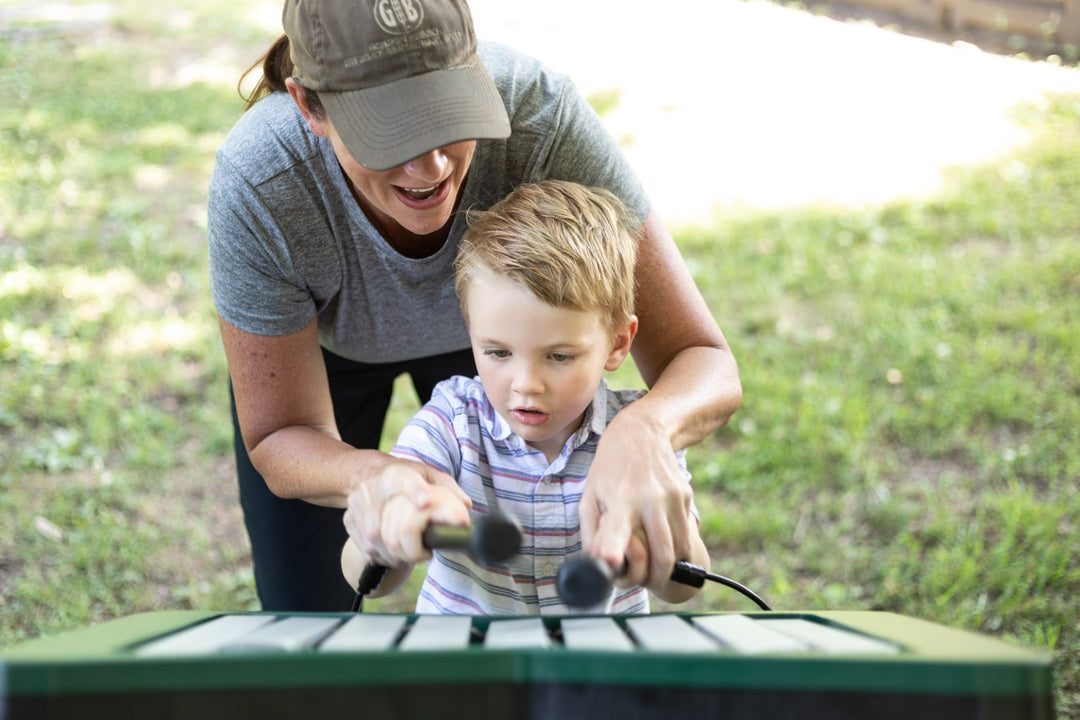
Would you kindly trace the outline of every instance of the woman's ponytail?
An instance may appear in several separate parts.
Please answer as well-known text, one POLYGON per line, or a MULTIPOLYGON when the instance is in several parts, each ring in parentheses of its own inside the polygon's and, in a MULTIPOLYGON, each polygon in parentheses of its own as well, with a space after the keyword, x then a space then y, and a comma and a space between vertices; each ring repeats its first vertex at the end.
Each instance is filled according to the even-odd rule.
POLYGON ((243 73, 237 87, 239 94, 245 102, 245 111, 249 109, 262 98, 274 92, 287 91, 285 80, 292 76, 293 66, 291 59, 288 39, 287 35, 282 35, 269 49, 265 54, 243 73), (245 82, 251 74, 261 69, 261 77, 250 93, 246 96, 242 88, 245 82))

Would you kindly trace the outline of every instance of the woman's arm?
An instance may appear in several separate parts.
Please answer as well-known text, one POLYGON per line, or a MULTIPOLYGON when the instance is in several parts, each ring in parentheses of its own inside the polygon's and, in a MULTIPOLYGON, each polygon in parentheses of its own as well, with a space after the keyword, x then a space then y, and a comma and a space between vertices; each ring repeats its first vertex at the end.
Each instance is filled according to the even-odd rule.
POLYGON ((736 363, 724 337, 695 284, 669 233, 653 210, 642 228, 636 277, 639 330, 633 346, 633 357, 651 392, 620 411, 603 434, 589 476, 581 506, 582 540, 590 553, 616 567, 627 560, 626 583, 644 585, 655 591, 665 587, 676 561, 697 556, 694 540, 698 535, 689 512, 691 490, 680 473, 672 453, 702 441, 711 432, 728 422, 741 403, 742 392, 736 363))
MULTIPOLYGON (((231 377, 241 431, 252 462, 275 495, 348 509, 344 516, 349 541, 365 559, 393 566, 430 557, 420 542, 420 532, 429 522, 467 525, 470 500, 451 477, 427 465, 391 457, 376 450, 355 448, 342 441, 337 429, 315 321, 298 333, 277 337, 253 335, 220 320, 220 327, 231 377)), ((358 561, 354 556, 348 567, 354 568, 358 561)))
POLYGON ((694 281, 669 232, 653 210, 642 227, 636 275, 637 287, 636 305, 640 329, 633 347, 634 361, 651 391, 643 400, 650 400, 649 413, 661 422, 676 452, 698 443, 715 430, 727 423, 741 404, 742 390, 736 362, 724 336, 694 281))
POLYGON ((362 488, 369 513, 382 512, 382 506, 391 496, 406 495, 419 507, 432 502, 432 486, 444 488, 459 499, 466 512, 470 501, 450 476, 424 464, 398 459, 373 449, 358 449, 342 441, 336 425, 325 367, 317 337, 316 320, 297 333, 276 337, 256 335, 239 330, 223 320, 219 321, 243 439, 252 462, 274 494, 284 498, 296 498, 327 506, 345 508, 349 494, 362 488))
POLYGON ((281 336, 262 336, 240 330, 219 317, 219 324, 232 383, 243 440, 252 462, 274 494, 284 498, 297 498, 343 509, 349 489, 362 477, 379 469, 386 457, 374 450, 358 450, 343 442, 336 427, 325 367, 318 341, 316 320, 297 333, 281 336))

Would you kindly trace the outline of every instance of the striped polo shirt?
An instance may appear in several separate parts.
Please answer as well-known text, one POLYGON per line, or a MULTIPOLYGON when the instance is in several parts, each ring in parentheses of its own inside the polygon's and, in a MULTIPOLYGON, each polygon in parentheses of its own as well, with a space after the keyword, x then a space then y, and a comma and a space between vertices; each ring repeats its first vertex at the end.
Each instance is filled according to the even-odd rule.
MULTIPOLYGON (((639 390, 610 390, 602 379, 578 432, 571 436, 554 462, 548 463, 543 453, 528 446, 493 409, 478 379, 457 376, 437 384, 431 399, 404 428, 391 455, 424 463, 455 477, 472 501, 474 518, 497 510, 518 520, 523 534, 521 551, 507 563, 487 566, 475 562, 464 553, 435 551, 417 601, 417 614, 573 614, 555 590, 561 564, 582 551, 578 510, 586 478, 601 434, 616 412, 645 393, 639 390)), ((607 602, 587 613, 648 613, 650 600, 643 586, 624 589, 614 588, 607 602)), ((688 480, 684 453, 678 453, 679 463, 688 480)))

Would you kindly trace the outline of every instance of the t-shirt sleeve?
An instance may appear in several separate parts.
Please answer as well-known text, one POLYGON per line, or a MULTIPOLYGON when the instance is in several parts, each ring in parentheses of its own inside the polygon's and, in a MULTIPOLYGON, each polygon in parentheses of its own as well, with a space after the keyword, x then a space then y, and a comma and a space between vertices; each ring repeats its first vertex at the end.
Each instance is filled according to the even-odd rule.
POLYGON ((259 335, 283 335, 298 331, 310 323, 316 312, 312 296, 298 279, 272 208, 260 207, 260 196, 231 165, 226 158, 219 154, 212 173, 208 193, 208 253, 210 284, 215 307, 223 319, 239 329, 259 335))
POLYGON ((608 131, 597 114, 570 79, 565 78, 549 148, 542 170, 546 179, 572 180, 590 186, 606 188, 620 198, 639 222, 643 222, 649 213, 651 205, 642 185, 618 144, 608 131))

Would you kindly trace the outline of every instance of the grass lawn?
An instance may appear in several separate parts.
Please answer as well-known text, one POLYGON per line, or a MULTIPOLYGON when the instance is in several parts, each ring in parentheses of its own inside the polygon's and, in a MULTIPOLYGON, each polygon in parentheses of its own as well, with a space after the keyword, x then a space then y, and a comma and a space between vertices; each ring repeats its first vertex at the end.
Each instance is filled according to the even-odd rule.
MULTIPOLYGON (((746 401, 732 423, 689 452, 704 534, 718 569, 784 609, 878 609, 900 612, 1053 650, 1057 658, 1057 704, 1062 717, 1080 716, 1080 251, 1080 97, 1057 97, 1016 112, 1032 132, 1032 144, 989 166, 957 169, 939 197, 878 207, 728 212, 707 227, 682 228, 676 239, 740 361, 746 401)), ((249 557, 235 496, 223 357, 206 276, 205 187, 214 151, 241 110, 236 94, 216 80, 218 69, 252 61, 273 34, 250 19, 256 3, 185 0, 166 16, 127 0, 63 21, 26 18, 0 33, 0 206, 0 646, 143 610, 171 608, 244 609, 256 606, 249 557)), ((694 601, 691 609, 754 609, 744 597, 719 588, 694 601)), ((389 438, 416 404, 404 391, 395 400, 389 438)), ((383 609, 410 609, 406 597, 381 601, 383 609)))

